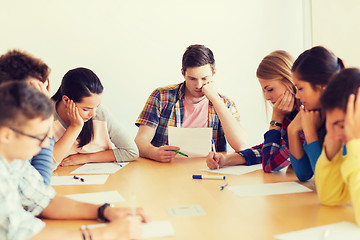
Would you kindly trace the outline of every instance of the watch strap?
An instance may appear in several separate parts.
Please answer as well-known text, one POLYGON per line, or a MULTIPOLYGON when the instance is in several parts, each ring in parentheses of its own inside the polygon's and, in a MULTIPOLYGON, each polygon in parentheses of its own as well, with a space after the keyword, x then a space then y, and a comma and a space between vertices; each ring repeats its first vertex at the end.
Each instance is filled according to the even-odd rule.
POLYGON ((98 208, 98 215, 97 219, 100 221, 106 222, 110 221, 106 218, 105 219, 104 212, 106 208, 112 206, 108 203, 106 203, 104 204, 98 208))

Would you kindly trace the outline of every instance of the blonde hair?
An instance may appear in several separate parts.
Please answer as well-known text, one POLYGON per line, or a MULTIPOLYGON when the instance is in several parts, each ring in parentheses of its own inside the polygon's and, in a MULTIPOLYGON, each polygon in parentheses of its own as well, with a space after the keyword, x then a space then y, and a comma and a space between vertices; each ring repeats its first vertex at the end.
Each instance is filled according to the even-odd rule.
MULTIPOLYGON (((280 50, 272 52, 263 58, 257 69, 256 75, 258 79, 267 80, 278 80, 282 82, 287 88, 291 94, 295 96, 296 92, 296 88, 293 82, 292 77, 292 73, 291 71, 294 60, 292 56, 288 52, 280 50)), ((299 102, 295 100, 295 108, 299 108, 299 102)))

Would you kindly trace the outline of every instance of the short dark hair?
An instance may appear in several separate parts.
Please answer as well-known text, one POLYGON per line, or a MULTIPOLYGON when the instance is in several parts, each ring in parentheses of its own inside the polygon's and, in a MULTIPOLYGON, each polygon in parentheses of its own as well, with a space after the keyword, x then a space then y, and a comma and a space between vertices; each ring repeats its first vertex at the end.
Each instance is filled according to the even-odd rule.
POLYGON ((325 48, 321 46, 316 46, 302 53, 295 61, 292 67, 292 72, 298 74, 301 79, 302 80, 310 83, 313 88, 317 85, 326 86, 333 74, 339 71, 345 67, 342 60, 334 55, 334 54, 325 48))
POLYGON ((356 68, 349 68, 343 70, 335 75, 333 77, 328 84, 321 96, 320 101, 322 108, 327 111, 330 111, 338 108, 346 112, 347 106, 347 102, 350 95, 353 94, 357 95, 358 89, 360 86, 360 70, 356 68))
POLYGON ((49 76, 51 69, 40 59, 35 57, 24 51, 16 50, 11 50, 6 53, 0 56, 0 71, 6 73, 9 77, 9 79, 21 81, 26 80, 29 76, 37 79, 44 83, 49 80, 49 76))
POLYGON ((0 126, 6 126, 10 127, 19 126, 23 125, 26 121, 38 118, 45 120, 49 118, 53 114, 54 110, 53 103, 42 93, 31 86, 23 82, 15 82, 14 81, 0 84, 0 126))
MULTIPOLYGON (((103 91, 103 87, 99 78, 94 72, 86 68, 80 67, 68 71, 64 76, 62 80, 61 84, 58 90, 52 98, 56 103, 60 102, 62 100, 62 96, 66 95, 67 96, 76 103, 81 102, 83 97, 88 97, 94 94, 101 94, 103 91)), ((78 147, 82 147, 90 142, 93 138, 93 120, 91 119, 84 123, 83 128, 79 136, 79 142, 78 147)))
POLYGON ((215 62, 213 52, 208 48, 203 45, 192 45, 188 47, 183 55, 182 62, 182 69, 185 75, 185 73, 187 68, 192 67, 199 67, 207 64, 211 64, 210 65, 213 72, 215 68, 215 62))

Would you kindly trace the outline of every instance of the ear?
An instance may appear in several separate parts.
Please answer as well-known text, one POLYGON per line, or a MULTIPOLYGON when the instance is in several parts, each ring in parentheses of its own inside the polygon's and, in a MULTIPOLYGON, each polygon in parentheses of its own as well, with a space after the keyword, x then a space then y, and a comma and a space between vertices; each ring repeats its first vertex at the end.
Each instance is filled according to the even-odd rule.
POLYGON ((0 127, 0 143, 7 143, 11 140, 13 133, 11 129, 5 126, 1 126, 3 127, 0 127))
POLYGON ((64 95, 62 96, 62 100, 64 104, 70 101, 70 98, 68 96, 64 95))
POLYGON ((185 78, 185 73, 181 67, 181 73, 185 78))

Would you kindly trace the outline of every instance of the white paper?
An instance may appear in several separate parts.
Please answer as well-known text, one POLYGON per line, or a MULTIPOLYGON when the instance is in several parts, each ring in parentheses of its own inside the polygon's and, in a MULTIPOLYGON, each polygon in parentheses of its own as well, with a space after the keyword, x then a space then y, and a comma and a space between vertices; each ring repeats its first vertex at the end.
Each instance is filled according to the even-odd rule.
POLYGON ((201 171, 212 172, 212 173, 227 174, 240 175, 244 174, 258 170, 262 169, 262 164, 258 164, 254 165, 247 166, 247 165, 230 166, 226 166, 217 170, 218 169, 213 170, 207 169, 201 169, 201 171))
POLYGON ((69 174, 112 174, 116 172, 129 163, 88 163, 78 168, 69 174))
POLYGON ((51 184, 52 186, 61 185, 83 185, 100 184, 104 184, 109 176, 110 175, 80 175, 77 177, 81 178, 80 177, 84 179, 84 181, 82 181, 79 179, 74 179, 73 176, 52 176, 51 179, 51 184))
MULTIPOLYGON (((155 238, 170 236, 174 236, 175 232, 172 225, 170 221, 151 221, 153 222, 146 223, 142 223, 142 234, 140 239, 155 238)), ((99 227, 104 227, 107 225, 105 224, 95 224, 91 225, 88 225, 88 228, 91 229, 99 227)))
POLYGON ((170 221, 153 221, 155 222, 143 223, 142 225, 143 229, 143 233, 142 234, 141 239, 152 238, 156 238, 170 236, 174 236, 175 234, 173 227, 170 221))
POLYGON ((99 192, 89 193, 75 194, 67 195, 65 196, 74 200, 89 203, 96 204, 109 203, 124 202, 125 200, 119 193, 118 191, 108 191, 104 192, 99 192))
POLYGON ((227 189, 233 192, 237 195, 241 197, 265 196, 270 195, 287 194, 292 193, 311 192, 312 190, 298 183, 294 182, 282 182, 280 183, 273 183, 257 184, 249 185, 235 186, 231 186, 227 187, 227 189))
POLYGON ((185 153, 190 157, 202 157, 207 156, 211 150, 212 128, 188 128, 168 127, 168 139, 169 145, 179 147, 181 152, 185 153))
POLYGON ((202 216, 206 215, 206 213, 200 205, 181 205, 183 206, 178 206, 168 207, 167 210, 168 214, 172 217, 182 217, 187 216, 185 217, 192 216, 202 216))
POLYGON ((336 223, 307 229, 281 234, 274 236, 276 239, 283 240, 305 240, 303 239, 310 240, 360 240, 360 228, 356 224, 348 222, 340 222, 336 223))

